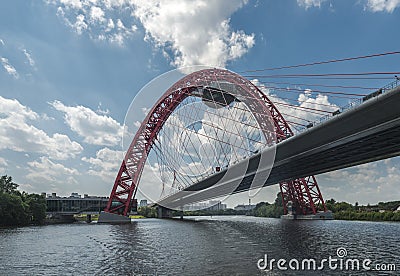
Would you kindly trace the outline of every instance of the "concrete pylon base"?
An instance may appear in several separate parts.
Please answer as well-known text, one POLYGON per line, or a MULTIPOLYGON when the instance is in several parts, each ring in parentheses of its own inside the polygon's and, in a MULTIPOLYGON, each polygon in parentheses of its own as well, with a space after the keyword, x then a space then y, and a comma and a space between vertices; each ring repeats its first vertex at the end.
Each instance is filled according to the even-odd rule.
POLYGON ((158 205, 157 208, 158 219, 159 218, 172 218, 172 216, 173 210, 158 205))
POLYGON ((99 216, 98 221, 98 223, 106 223, 115 224, 130 223, 131 221, 132 220, 128 217, 116 214, 110 213, 109 213, 102 211, 99 216))
POLYGON ((331 211, 328 211, 324 212, 318 212, 317 214, 313 215, 298 215, 292 214, 282 215, 281 217, 282 219, 295 220, 331 220, 333 219, 333 215, 331 211))

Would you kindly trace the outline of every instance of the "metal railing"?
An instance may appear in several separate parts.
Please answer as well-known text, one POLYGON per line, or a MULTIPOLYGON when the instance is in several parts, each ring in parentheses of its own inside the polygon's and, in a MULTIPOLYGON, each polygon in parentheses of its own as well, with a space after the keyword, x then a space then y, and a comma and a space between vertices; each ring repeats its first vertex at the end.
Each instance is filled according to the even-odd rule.
POLYGON ((388 84, 374 92, 369 94, 350 103, 345 106, 341 107, 335 111, 320 118, 314 121, 310 122, 307 126, 298 128, 298 133, 301 133, 315 126, 325 122, 337 115, 352 109, 356 107, 369 100, 394 89, 400 85, 400 78, 396 78, 395 81, 392 82, 388 84))

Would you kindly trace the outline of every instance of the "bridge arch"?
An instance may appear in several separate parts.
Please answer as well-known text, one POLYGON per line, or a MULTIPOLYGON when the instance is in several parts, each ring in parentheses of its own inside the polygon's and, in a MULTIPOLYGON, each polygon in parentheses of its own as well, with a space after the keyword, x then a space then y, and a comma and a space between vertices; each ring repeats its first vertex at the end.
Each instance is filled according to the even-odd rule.
MULTIPOLYGON (((136 133, 129 147, 123 160, 114 183, 105 212, 127 216, 136 194, 145 163, 159 132, 168 118, 181 102, 190 95, 200 90, 213 89, 219 93, 225 93, 224 89, 220 89, 221 84, 234 85, 235 95, 248 106, 262 130, 268 145, 274 145, 294 135, 292 131, 282 115, 270 99, 250 81, 239 75, 228 70, 215 68, 197 71, 184 77, 171 86, 160 98, 147 114, 136 133), (213 83, 218 83, 217 88, 209 85, 213 83), (269 117, 267 121, 264 116, 269 117)), ((288 203, 292 202, 298 214, 314 214, 320 209, 326 210, 318 185, 314 176, 281 182, 280 186, 285 213, 288 212, 288 203)))

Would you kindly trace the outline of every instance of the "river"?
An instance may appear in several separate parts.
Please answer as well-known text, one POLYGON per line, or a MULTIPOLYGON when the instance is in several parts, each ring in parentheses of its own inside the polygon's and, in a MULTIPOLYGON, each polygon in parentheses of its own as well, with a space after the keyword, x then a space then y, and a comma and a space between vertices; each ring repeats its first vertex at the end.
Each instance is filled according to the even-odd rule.
POLYGON ((341 221, 292 221, 276 219, 236 216, 234 217, 197 217, 195 221, 148 219, 138 219, 127 225, 113 225, 77 223, 69 224, 0 229, 0 275, 191 275, 321 275, 323 271, 316 271, 311 267, 300 269, 303 259, 316 259, 317 269, 323 258, 336 258, 336 270, 324 263, 323 275, 400 275, 400 223, 341 221), (344 266, 340 269, 340 259, 345 260, 349 258, 356 259, 361 263, 364 259, 371 259, 371 264, 352 271, 344 266), (376 269, 376 264, 387 269, 394 264, 397 271, 383 273, 366 269, 376 269), (272 258, 277 260, 281 258, 287 260, 278 268, 276 262, 267 268, 263 267, 266 259, 268 264, 272 258), (296 270, 296 262, 292 260, 297 258, 300 270, 296 270))

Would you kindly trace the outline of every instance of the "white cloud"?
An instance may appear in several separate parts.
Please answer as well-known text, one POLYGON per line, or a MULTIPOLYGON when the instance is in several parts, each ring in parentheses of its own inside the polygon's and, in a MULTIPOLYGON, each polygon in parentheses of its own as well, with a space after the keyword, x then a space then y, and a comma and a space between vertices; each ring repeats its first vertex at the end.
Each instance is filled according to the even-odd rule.
POLYGON ((158 47, 162 47, 171 53, 163 52, 168 56, 172 56, 173 64, 178 67, 200 64, 215 66, 225 66, 228 61, 241 57, 245 53, 254 45, 254 34, 247 35, 242 31, 232 31, 229 25, 229 18, 233 13, 247 3, 247 1, 236 0, 234 1, 179 1, 175 0, 171 1, 160 0, 155 2, 136 0, 132 0, 135 6, 133 15, 139 19, 143 26, 146 32, 146 39, 155 43, 158 47))
MULTIPOLYGON (((60 0, 59 3, 65 5, 66 8, 78 9, 82 9, 84 1, 78 0, 60 0)), ((56 2, 58 1, 53 1, 49 0, 48 2, 56 2)))
POLYGON ((3 39, 0 39, 0 44, 3 46, 5 46, 5 43, 3 39))
POLYGON ((13 76, 16 80, 17 79, 19 78, 19 74, 15 68, 15 67, 10 64, 8 59, 3 57, 0 57, 1 65, 2 63, 3 67, 9 75, 13 76))
MULTIPOLYGON (((364 5, 364 9, 369 10, 373 12, 383 12, 392 13, 396 8, 400 7, 400 0, 362 0, 367 3, 364 5)), ((298 5, 305 8, 306 10, 313 7, 316 7, 320 8, 323 2, 326 2, 326 0, 297 0, 298 5)), ((333 6, 331 2, 329 6, 332 11, 333 11, 333 6)))
POLYGON ((102 108, 102 104, 103 103, 99 102, 96 112, 97 113, 101 115, 108 115, 110 113, 109 109, 107 109, 103 110, 102 108))
POLYGON ((87 158, 88 157, 83 157, 82 160, 90 164, 90 168, 88 172, 91 175, 97 176, 101 177, 104 181, 111 183, 113 182, 118 172, 120 166, 122 162, 124 156, 122 151, 112 150, 106 147, 96 152, 96 156, 87 158))
POLYGON ((64 184, 76 184, 77 182, 74 176, 79 175, 79 172, 75 169, 66 167, 62 164, 53 162, 48 158, 43 156, 38 160, 26 163, 28 164, 28 173, 25 178, 38 182, 41 181, 49 182, 55 184, 55 183, 64 184))
MULTIPOLYGON (((316 111, 311 110, 316 109, 332 112, 340 108, 335 104, 330 101, 327 95, 318 94, 313 97, 311 89, 304 89, 304 93, 299 93, 298 98, 296 103, 282 99, 272 91, 264 86, 259 80, 255 79, 251 81, 255 85, 268 96, 269 99, 276 105, 278 109, 286 120, 292 122, 299 124, 307 124, 307 121, 314 121, 324 116, 326 114, 316 111), (294 108, 291 106, 296 106, 300 108, 294 108)), ((298 125, 292 123, 288 123, 292 126, 291 128, 295 133, 295 128, 293 127, 298 127, 298 125)))
POLYGON ((101 8, 94 6, 90 8, 90 20, 91 18, 92 22, 96 22, 97 21, 101 23, 105 21, 105 15, 104 11, 101 8))
POLYGON ((326 195, 325 198, 327 199, 332 197, 338 200, 344 200, 350 202, 358 201, 362 204, 372 203, 373 204, 382 201, 397 200, 400 196, 400 192, 398 188, 398 184, 400 181, 400 175, 399 158, 393 158, 380 161, 369 163, 346 169, 331 172, 323 174, 317 177, 319 178, 323 184, 321 188, 326 195))
POLYGON ((373 12, 386 12, 391 13, 397 8, 400 6, 400 0, 368 0, 366 7, 367 9, 372 11, 373 12))
POLYGON ((129 38, 137 31, 137 27, 133 22, 134 20, 129 16, 132 5, 129 1, 125 0, 55 0, 47 0, 47 3, 57 6, 57 14, 65 23, 69 27, 75 31, 79 35, 87 34, 91 39, 102 41, 108 41, 122 46, 125 42, 129 38), (127 22, 123 23, 122 18, 123 17, 127 22))
POLYGON ((114 29, 115 25, 113 19, 109 18, 108 20, 107 27, 105 31, 108 32, 112 31, 114 29))
POLYGON ((322 3, 326 1, 327 0, 297 0, 298 5, 305 8, 306 9, 308 9, 312 7, 316 7, 320 8, 322 3))
POLYGON ((78 14, 76 18, 76 21, 72 26, 76 31, 78 34, 82 34, 82 32, 89 28, 86 22, 85 21, 85 16, 82 14, 78 14))
POLYGON ((28 61, 30 66, 34 68, 35 68, 35 62, 33 58, 32 57, 31 53, 29 53, 27 49, 22 49, 23 52, 28 61))
POLYGON ((113 146, 118 144, 121 139, 123 130, 121 125, 114 119, 106 115, 100 115, 88 108, 83 106, 67 106, 59 101, 55 101, 50 103, 55 109, 64 113, 65 122, 72 130, 84 138, 84 142, 95 145, 113 146))
POLYGON ((87 0, 76 1, 68 0, 49 0, 48 2, 58 6, 57 14, 73 29, 79 34, 83 34, 86 30, 93 39, 106 40, 121 45, 138 30, 135 22, 140 21, 146 33, 145 39, 163 50, 164 55, 171 59, 175 67, 203 64, 213 66, 225 66, 227 62, 239 58, 249 51, 255 44, 255 34, 247 34, 242 30, 232 30, 229 23, 232 14, 246 4, 248 0, 228 0, 194 1, 160 0, 155 1, 133 0, 129 1, 123 0, 116 1, 106 0, 93 1, 87 0))
POLYGON ((7 99, 0 96, 0 149, 8 149, 20 152, 32 152, 45 154, 54 159, 66 159, 80 154, 83 149, 79 143, 70 140, 68 136, 62 134, 56 133, 51 136, 47 135, 43 130, 37 128, 30 123, 30 121, 38 120, 42 117, 27 107, 19 103, 17 100, 7 99))

